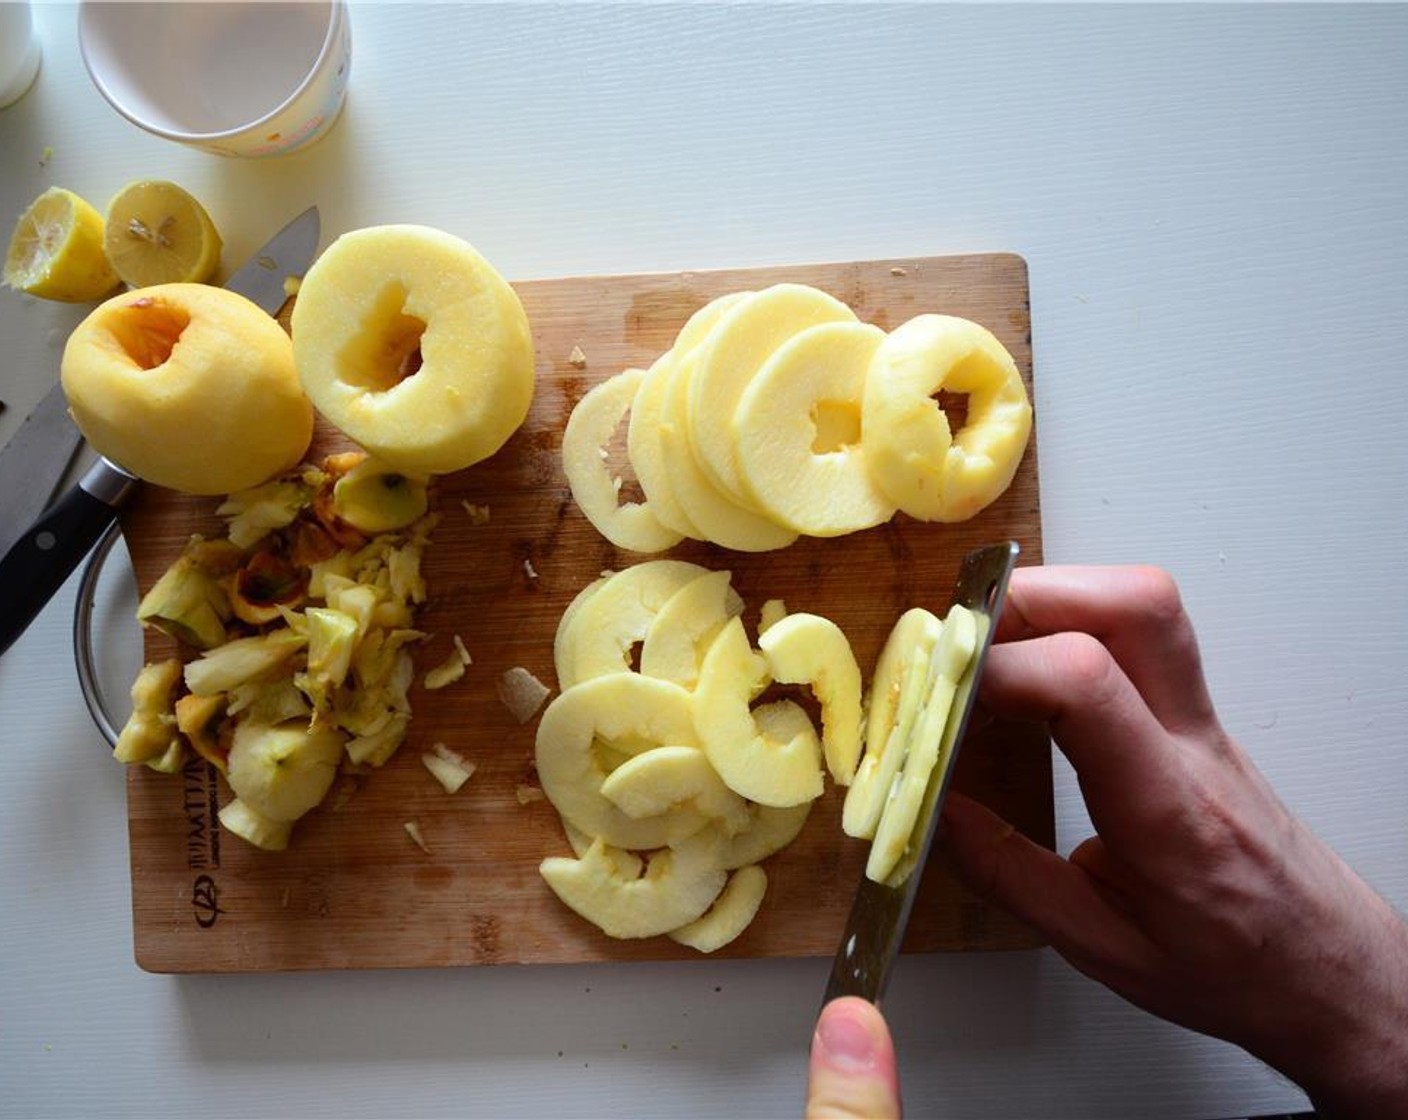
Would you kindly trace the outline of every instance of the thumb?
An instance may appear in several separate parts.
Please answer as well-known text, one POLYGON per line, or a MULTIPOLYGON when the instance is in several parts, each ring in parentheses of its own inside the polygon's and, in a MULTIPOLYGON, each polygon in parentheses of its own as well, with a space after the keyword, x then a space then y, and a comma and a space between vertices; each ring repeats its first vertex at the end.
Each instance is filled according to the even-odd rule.
POLYGON ((828 1118, 872 1118, 876 1120, 900 1120, 900 1103, 895 1056, 889 1029, 877 1008, 862 998, 847 996, 832 1001, 823 1008, 812 1041, 805 1117, 809 1120, 828 1118))

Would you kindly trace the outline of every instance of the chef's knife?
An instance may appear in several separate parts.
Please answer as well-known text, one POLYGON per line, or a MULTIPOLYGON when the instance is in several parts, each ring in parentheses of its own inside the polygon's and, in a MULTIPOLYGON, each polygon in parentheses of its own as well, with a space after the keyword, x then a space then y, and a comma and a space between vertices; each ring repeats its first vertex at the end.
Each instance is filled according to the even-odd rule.
POLYGON ((939 815, 974 704, 981 672, 1020 547, 1014 541, 970 552, 961 566, 953 601, 975 613, 978 624, 978 640, 974 655, 958 686, 944 731, 938 762, 930 776, 908 848, 884 883, 871 880, 864 871, 831 972, 823 1002, 845 995, 858 995, 879 1005, 905 932, 939 815))
POLYGON ((57 384, 23 421, 21 426, 0 451, 0 555, 4 554, 19 537, 52 503, 82 441, 81 436, 68 414, 66 398, 57 384))
MULTIPOLYGON (((136 477, 101 456, 80 482, 25 530, 0 558, 0 655, 16 640, 71 573, 115 517, 118 509, 138 483, 136 477)), ((321 232, 318 210, 312 206, 290 222, 229 279, 225 287, 251 300, 272 316, 277 313, 288 298, 284 284, 287 276, 303 274, 314 258, 321 232)), ((62 388, 57 384, 38 408, 52 420, 55 411, 65 411, 51 399, 63 400, 62 388)), ((1 484, 8 490, 29 483, 22 466, 11 472, 9 463, 1 484)))

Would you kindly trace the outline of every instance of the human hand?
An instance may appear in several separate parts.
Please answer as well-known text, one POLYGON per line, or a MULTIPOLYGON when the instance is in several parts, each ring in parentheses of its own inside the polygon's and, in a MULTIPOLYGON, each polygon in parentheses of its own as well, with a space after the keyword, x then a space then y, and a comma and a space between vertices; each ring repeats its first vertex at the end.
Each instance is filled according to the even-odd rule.
POLYGON ((901 1112, 894 1050, 888 1028, 878 1009, 862 998, 851 996, 833 1000, 822 1009, 812 1041, 805 1117, 809 1120, 830 1120, 834 1118, 866 1118, 870 1120, 898 1120, 901 1112))
POLYGON ((1068 860, 1032 843, 983 806, 953 792, 943 814, 947 850, 960 874, 975 889, 1029 923, 1077 968, 1151 1013, 1239 1044, 1302 1084, 1322 1112, 1350 1116, 1408 1116, 1408 925, 1282 804, 1248 757, 1220 726, 1206 689, 1193 630, 1172 579, 1149 568, 1025 568, 1015 572, 981 687, 981 702, 992 714, 1045 721, 1075 770, 1097 834, 1077 847, 1068 860))

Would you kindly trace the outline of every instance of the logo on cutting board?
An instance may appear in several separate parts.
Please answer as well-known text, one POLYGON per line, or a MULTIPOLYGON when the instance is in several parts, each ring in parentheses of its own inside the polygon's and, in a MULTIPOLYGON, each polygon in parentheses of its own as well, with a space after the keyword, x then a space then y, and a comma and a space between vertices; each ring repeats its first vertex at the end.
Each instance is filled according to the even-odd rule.
POLYGON ((197 925, 203 929, 209 929, 215 924, 220 913, 223 913, 218 904, 219 896, 219 889, 213 878, 207 874, 200 874, 193 883, 191 902, 197 925))
POLYGON ((186 824, 185 844, 188 870, 197 873, 192 883, 191 904, 197 926, 203 930, 213 927, 222 911, 218 905, 219 887, 212 873, 220 868, 220 837, 218 821, 218 776, 215 765, 197 755, 186 763, 182 771, 182 808, 186 824))

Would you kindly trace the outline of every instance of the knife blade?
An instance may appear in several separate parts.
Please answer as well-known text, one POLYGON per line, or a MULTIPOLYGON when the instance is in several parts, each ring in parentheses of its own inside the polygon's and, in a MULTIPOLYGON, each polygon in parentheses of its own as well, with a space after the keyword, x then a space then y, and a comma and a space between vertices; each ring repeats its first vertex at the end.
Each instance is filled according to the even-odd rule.
MULTIPOLYGON (((118 509, 134 490, 139 479, 101 456, 74 487, 41 515, 0 555, 0 656, 20 636, 116 517, 118 509)), ((321 233, 317 206, 312 206, 288 223, 227 281, 224 287, 248 298, 270 315, 276 315, 288 298, 284 284, 287 275, 302 275, 314 258, 321 233)), ((73 423, 52 399, 64 400, 61 386, 55 386, 40 405, 52 424, 56 410, 73 423)), ((26 466, 3 476, 6 489, 32 484, 26 466)), ((50 494, 57 477, 48 483, 50 494)))
POLYGON ((984 663, 1020 549, 1015 541, 975 550, 966 556, 961 566, 952 603, 968 608, 978 617, 978 641, 972 658, 958 686, 944 731, 937 764, 931 774, 908 847, 891 874, 882 883, 869 879, 864 872, 830 973, 823 1004, 843 995, 858 995, 879 1006, 909 920, 937 823, 974 705, 984 663))
POLYGON ((0 451, 0 554, 6 552, 26 527, 34 522, 53 501, 82 441, 80 434, 68 414, 66 400, 60 386, 56 384, 24 420, 20 427, 0 451))

